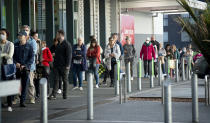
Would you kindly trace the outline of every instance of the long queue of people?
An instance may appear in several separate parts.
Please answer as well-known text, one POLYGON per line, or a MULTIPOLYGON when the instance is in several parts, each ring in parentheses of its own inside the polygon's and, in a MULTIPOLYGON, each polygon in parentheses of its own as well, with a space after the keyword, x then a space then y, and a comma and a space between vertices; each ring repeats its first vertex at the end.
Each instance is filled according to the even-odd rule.
MULTIPOLYGON (((135 63, 136 50, 129 37, 127 35, 125 45, 123 46, 118 39, 118 34, 112 34, 107 45, 106 44, 104 52, 94 36, 90 36, 90 42, 86 46, 82 37, 79 37, 76 44, 72 46, 65 38, 65 34, 63 30, 58 30, 53 41, 53 45, 48 49, 46 41, 41 41, 38 37, 38 32, 32 31, 28 25, 23 25, 18 35, 18 39, 12 42, 8 41, 9 33, 7 29, 0 29, 0 41, 1 71, 2 69, 1 77, 4 82, 4 80, 21 79, 21 91, 19 95, 7 96, 7 103, 8 111, 12 111, 12 104, 16 104, 18 99, 20 99, 20 107, 26 107, 25 101, 28 94, 29 99, 29 103, 34 104, 39 97, 40 93, 39 80, 43 77, 47 78, 48 84, 48 99, 52 100, 56 99, 57 94, 62 94, 64 100, 68 98, 68 93, 69 71, 71 70, 73 74, 72 76, 73 80, 73 90, 79 89, 81 92, 83 89, 83 72, 91 69, 94 75, 96 81, 95 88, 99 88, 99 69, 100 65, 104 65, 104 75, 103 84, 107 86, 107 79, 110 75, 110 87, 114 87, 114 68, 118 61, 124 60, 125 65, 130 62, 131 80, 133 80, 134 73, 133 71, 133 67, 135 63), (8 73, 8 70, 4 70, 5 66, 12 73, 8 73), (52 91, 50 92, 51 88, 52 86, 52 91)), ((156 77, 158 74, 157 60, 161 61, 163 74, 167 74, 165 66, 166 61, 170 58, 170 76, 173 77, 175 65, 174 60, 184 57, 192 57, 193 52, 190 46, 180 51, 179 52, 175 45, 166 45, 165 50, 162 44, 155 40, 153 35, 150 40, 148 37, 142 46, 140 53, 140 57, 144 62, 145 77, 149 77, 151 75, 152 59, 154 59, 154 73, 156 77)), ((198 58, 200 55, 196 55, 198 58)))

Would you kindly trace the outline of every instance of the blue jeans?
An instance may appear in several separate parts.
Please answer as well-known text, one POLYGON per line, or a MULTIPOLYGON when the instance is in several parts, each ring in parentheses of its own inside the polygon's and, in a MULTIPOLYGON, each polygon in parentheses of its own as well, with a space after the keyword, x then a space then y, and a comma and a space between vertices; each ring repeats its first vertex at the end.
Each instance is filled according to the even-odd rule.
POLYGON ((73 71, 73 84, 75 88, 77 85, 77 77, 79 81, 79 87, 82 87, 83 76, 82 73, 83 73, 82 69, 82 65, 74 64, 73 71))
POLYGON ((99 65, 101 64, 96 64, 96 68, 94 70, 94 75, 96 82, 96 84, 99 84, 99 73, 98 75, 99 65))

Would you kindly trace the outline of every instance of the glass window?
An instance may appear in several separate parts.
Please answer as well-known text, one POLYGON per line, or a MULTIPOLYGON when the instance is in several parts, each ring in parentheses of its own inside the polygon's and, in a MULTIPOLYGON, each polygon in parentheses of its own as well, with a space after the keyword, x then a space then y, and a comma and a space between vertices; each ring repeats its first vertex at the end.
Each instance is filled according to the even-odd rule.
POLYGON ((188 33, 184 31, 182 32, 181 33, 181 41, 184 42, 189 42, 191 40, 188 34, 186 34, 188 33))
POLYGON ((163 26, 168 26, 168 14, 164 14, 163 19, 163 26))
POLYGON ((78 1, 74 1, 74 12, 78 12, 78 1))
POLYGON ((163 36, 163 40, 164 42, 168 42, 168 32, 164 32, 163 36))

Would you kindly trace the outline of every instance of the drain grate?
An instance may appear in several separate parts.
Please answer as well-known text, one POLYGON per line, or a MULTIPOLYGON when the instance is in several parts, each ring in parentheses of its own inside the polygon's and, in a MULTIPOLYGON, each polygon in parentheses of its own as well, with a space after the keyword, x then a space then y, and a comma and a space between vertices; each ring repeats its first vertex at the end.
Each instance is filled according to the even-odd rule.
MULTIPOLYGON (((160 101, 163 99, 160 97, 131 97, 129 98, 128 99, 128 100, 133 101, 160 101)), ((172 102, 192 102, 192 98, 186 98, 172 97, 172 102)), ((205 102, 205 98, 199 98, 198 101, 201 102, 205 102)))

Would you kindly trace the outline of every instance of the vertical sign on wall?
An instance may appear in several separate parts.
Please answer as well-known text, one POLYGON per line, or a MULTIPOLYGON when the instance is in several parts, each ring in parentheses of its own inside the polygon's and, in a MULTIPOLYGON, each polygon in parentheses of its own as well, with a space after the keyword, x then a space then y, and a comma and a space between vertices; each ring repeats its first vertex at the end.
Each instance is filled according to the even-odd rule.
POLYGON ((129 36, 131 40, 132 45, 133 44, 135 43, 134 38, 135 37, 134 34, 134 16, 126 15, 121 15, 121 34, 122 44, 123 46, 126 42, 125 40, 127 35, 128 36, 129 36))

